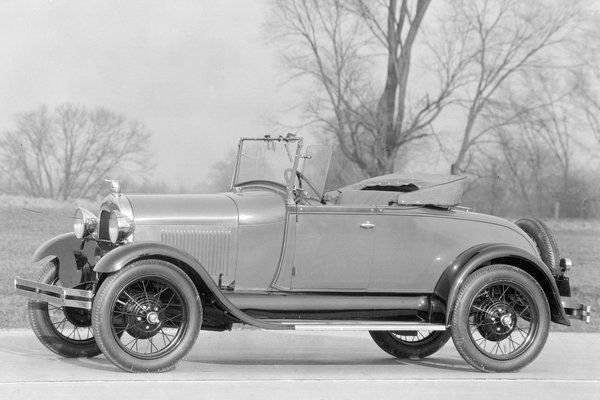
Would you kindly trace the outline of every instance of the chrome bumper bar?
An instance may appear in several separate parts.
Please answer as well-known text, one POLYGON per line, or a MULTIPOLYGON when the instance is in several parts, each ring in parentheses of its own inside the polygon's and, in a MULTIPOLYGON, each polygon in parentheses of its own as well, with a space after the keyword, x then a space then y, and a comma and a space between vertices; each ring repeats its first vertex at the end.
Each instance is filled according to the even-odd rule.
POLYGON ((36 300, 62 306, 91 310, 93 302, 94 294, 92 291, 59 287, 35 281, 20 278, 16 278, 14 282, 16 293, 30 298, 36 300))
POLYGON ((561 304, 569 318, 580 320, 590 324, 591 308, 589 305, 581 304, 576 301, 572 300, 562 300, 561 304))

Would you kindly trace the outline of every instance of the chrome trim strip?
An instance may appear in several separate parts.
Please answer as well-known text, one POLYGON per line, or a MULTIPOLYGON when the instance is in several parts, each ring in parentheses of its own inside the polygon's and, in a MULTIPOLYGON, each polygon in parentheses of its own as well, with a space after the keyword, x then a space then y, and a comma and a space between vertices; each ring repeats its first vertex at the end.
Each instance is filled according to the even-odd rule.
POLYGON ((443 331, 447 329, 445 325, 439 324, 417 323, 412 322, 366 321, 309 321, 287 320, 269 320, 270 323, 277 323, 284 325, 293 326, 294 330, 305 331, 395 331, 415 331, 419 330, 438 331, 443 331))
POLYGON ((589 324, 591 319, 591 306, 577 302, 576 300, 561 300, 561 304, 566 313, 569 318, 583 321, 589 324))
POLYGON ((93 302, 94 294, 92 291, 67 288, 60 287, 39 282, 20 278, 16 278, 14 283, 16 294, 22 295, 36 300, 58 305, 63 306, 91 310, 93 302))

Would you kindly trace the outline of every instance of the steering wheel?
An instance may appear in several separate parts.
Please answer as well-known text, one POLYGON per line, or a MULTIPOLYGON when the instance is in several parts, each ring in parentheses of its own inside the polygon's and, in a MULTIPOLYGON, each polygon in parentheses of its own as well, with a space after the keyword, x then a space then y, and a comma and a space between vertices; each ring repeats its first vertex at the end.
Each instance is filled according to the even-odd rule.
POLYGON ((298 177, 299 187, 300 188, 302 188, 302 181, 304 181, 313 192, 317 195, 319 194, 319 193, 309 179, 303 174, 299 171, 296 171, 296 176, 298 177))
POLYGON ((248 187, 253 187, 253 186, 272 189, 285 193, 287 189, 285 185, 277 182, 264 180, 251 180, 246 182, 237 183, 235 186, 241 189, 248 187))

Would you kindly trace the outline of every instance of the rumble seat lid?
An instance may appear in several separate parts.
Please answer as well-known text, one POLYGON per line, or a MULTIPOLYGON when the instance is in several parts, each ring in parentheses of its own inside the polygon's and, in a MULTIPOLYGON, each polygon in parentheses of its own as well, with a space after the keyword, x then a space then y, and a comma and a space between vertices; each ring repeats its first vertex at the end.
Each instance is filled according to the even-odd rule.
POLYGON ((461 203, 466 176, 429 174, 406 174, 394 173, 386 175, 370 178, 333 191, 326 193, 325 198, 328 202, 333 202, 337 205, 387 206, 393 204, 408 206, 423 205, 432 205, 442 207, 450 207, 461 203))

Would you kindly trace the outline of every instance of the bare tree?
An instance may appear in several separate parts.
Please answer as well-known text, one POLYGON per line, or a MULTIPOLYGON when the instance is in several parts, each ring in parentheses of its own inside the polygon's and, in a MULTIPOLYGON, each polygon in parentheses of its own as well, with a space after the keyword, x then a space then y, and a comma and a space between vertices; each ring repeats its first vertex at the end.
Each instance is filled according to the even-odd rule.
MULTIPOLYGON (((596 129, 589 111, 593 104, 588 97, 587 83, 576 70, 568 77, 556 70, 537 70, 526 78, 531 87, 518 99, 514 99, 514 108, 527 108, 527 112, 513 113, 519 115, 511 128, 499 130, 502 148, 509 166, 515 164, 514 159, 526 148, 529 153, 520 155, 522 164, 528 163, 522 171, 515 170, 515 179, 524 188, 535 188, 538 195, 535 200, 539 205, 549 201, 553 204, 566 206, 571 210, 580 209, 586 194, 579 189, 581 182, 581 174, 576 170, 575 155, 579 154, 583 160, 590 157, 587 146, 593 138, 596 129), (537 104, 537 107, 525 106, 521 104, 537 104), (532 170, 532 174, 524 174, 528 170, 532 170)), ((558 207, 554 214, 559 214, 558 207)))
POLYGON ((236 149, 230 149, 223 159, 212 164, 206 181, 197 187, 201 192, 209 193, 222 192, 229 191, 237 159, 236 154, 236 149))
MULTIPOLYGON (((511 84, 511 79, 523 71, 560 65, 553 50, 566 40, 576 24, 577 6, 570 3, 525 2, 514 0, 458 0, 451 2, 451 10, 444 24, 444 36, 447 42, 461 49, 462 55, 469 65, 462 69, 463 82, 467 82, 457 94, 457 103, 463 107, 466 113, 461 142, 451 167, 451 173, 464 173, 468 166, 470 151, 485 138, 487 134, 497 128, 484 119, 485 114, 491 115, 495 114, 494 105, 500 92, 511 84)), ((521 115, 516 114, 496 122, 502 125, 511 123, 521 115)))
MULTIPOLYGON (((576 109, 582 129, 588 130, 600 145, 600 75, 594 79, 584 75, 577 75, 578 84, 571 97, 572 104, 576 109)), ((597 54, 600 56, 600 52, 597 54)))
POLYGON ((91 189, 113 173, 122 169, 143 171, 149 167, 147 148, 150 135, 139 122, 129 121, 124 117, 102 108, 92 110, 65 103, 51 112, 44 106, 32 111, 22 113, 16 116, 14 129, 5 133, 0 142, 0 157, 14 183, 29 196, 65 199, 89 196, 91 189))
POLYGON ((394 0, 371 2, 360 0, 291 0, 273 2, 274 15, 271 30, 274 34, 273 40, 281 45, 287 66, 293 71, 292 78, 309 77, 319 90, 313 92, 307 109, 320 126, 335 137, 342 153, 369 176, 393 172, 400 149, 411 143, 428 136, 430 123, 441 113, 457 83, 458 74, 454 73, 455 64, 449 63, 447 69, 441 68, 439 90, 434 94, 423 94, 411 102, 409 77, 414 46, 430 0, 394 0), (383 56, 383 78, 372 72, 383 56))

